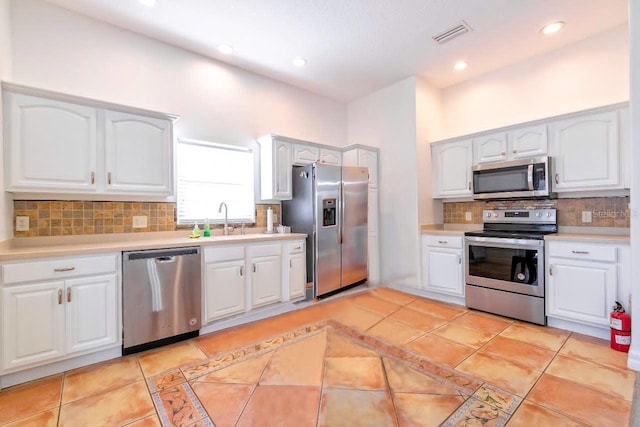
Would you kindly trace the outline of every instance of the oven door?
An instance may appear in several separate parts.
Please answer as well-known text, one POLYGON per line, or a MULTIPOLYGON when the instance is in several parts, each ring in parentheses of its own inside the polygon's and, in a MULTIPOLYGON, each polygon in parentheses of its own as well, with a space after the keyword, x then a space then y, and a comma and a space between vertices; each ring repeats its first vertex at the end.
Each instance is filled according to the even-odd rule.
POLYGON ((474 237, 465 237, 465 275, 466 283, 482 287, 507 291, 532 296, 544 297, 544 241, 540 240, 474 237))

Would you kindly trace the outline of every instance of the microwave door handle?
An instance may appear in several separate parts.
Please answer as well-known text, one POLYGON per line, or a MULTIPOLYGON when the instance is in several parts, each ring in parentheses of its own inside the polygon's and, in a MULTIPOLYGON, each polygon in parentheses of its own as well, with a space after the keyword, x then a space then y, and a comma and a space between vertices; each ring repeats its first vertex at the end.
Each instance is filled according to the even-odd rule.
POLYGON ((533 174, 534 165, 533 164, 529 164, 531 165, 528 165, 528 172, 527 176, 528 190, 532 191, 533 189, 534 191, 533 174))

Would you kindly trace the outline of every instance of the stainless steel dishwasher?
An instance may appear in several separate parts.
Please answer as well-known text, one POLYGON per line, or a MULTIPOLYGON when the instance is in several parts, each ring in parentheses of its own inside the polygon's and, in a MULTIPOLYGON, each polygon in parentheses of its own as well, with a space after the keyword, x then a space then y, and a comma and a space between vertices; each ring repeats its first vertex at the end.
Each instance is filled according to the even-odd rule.
POLYGON ((201 260, 199 247, 123 252, 123 354, 129 354, 196 336, 201 325, 201 260))

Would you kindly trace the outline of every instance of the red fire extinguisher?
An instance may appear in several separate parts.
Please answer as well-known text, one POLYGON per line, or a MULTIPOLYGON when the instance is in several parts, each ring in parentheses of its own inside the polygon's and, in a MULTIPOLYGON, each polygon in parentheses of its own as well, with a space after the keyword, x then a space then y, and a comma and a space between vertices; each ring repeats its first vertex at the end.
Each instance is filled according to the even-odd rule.
POLYGON ((630 314, 626 313, 622 305, 617 300, 610 316, 610 325, 611 329, 610 344, 611 348, 615 350, 628 353, 629 351, 631 340, 631 319, 630 314))

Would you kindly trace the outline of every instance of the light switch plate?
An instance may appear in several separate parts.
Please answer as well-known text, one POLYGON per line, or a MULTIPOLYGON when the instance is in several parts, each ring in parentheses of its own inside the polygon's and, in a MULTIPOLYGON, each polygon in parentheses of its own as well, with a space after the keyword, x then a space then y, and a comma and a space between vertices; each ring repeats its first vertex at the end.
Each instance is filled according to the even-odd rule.
POLYGON ((472 212, 468 211, 465 214, 465 220, 467 221, 471 221, 472 219, 472 212))
POLYGON ((133 216, 132 227, 135 228, 147 228, 147 216, 145 215, 143 216, 133 216))
POLYGON ((582 211, 582 222, 585 223, 591 223, 592 221, 592 212, 590 211, 582 211))
POLYGON ((16 219, 16 231, 22 231, 20 232, 29 231, 29 217, 27 216, 17 216, 16 219))

